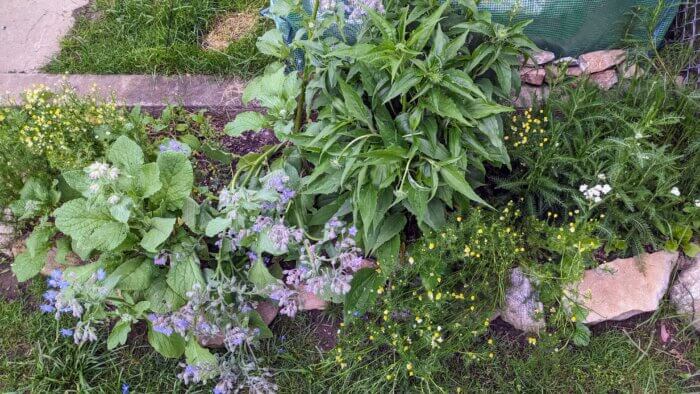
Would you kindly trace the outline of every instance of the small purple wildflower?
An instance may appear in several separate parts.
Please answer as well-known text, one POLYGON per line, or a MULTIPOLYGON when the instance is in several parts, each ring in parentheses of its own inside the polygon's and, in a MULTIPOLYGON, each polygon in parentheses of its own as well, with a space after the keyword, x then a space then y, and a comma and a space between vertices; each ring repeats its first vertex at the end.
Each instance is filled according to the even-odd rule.
POLYGON ((176 140, 170 139, 167 143, 161 144, 159 147, 160 152, 174 152, 187 154, 189 153, 187 148, 182 144, 176 140))
POLYGON ((165 254, 160 254, 156 256, 155 256, 153 262, 154 260, 154 264, 160 266, 165 266, 167 262, 167 255, 165 254))
POLYGON ((73 336, 74 332, 74 330, 69 328, 61 328, 60 331, 61 335, 65 337, 73 336))
POLYGON ((56 299, 57 294, 58 296, 58 291, 54 290, 47 290, 43 295, 44 300, 51 302, 54 302, 56 299))
POLYGON ((51 313, 55 311, 55 307, 51 305, 45 304, 43 304, 40 306, 40 310, 44 313, 51 313))
POLYGON ((130 390, 130 386, 128 384, 124 383, 123 382, 121 389, 122 394, 129 394, 130 390))
POLYGON ((106 272, 103 268, 99 268, 96 272, 96 279, 99 281, 101 281, 105 279, 107 274, 106 273, 106 272))
POLYGON ((349 236, 355 237, 357 234, 357 228, 354 226, 353 226, 348 229, 349 236))
POLYGON ((167 336, 171 336, 174 330, 169 324, 167 317, 162 315, 157 315, 152 313, 147 316, 148 320, 152 323, 153 330, 167 336))

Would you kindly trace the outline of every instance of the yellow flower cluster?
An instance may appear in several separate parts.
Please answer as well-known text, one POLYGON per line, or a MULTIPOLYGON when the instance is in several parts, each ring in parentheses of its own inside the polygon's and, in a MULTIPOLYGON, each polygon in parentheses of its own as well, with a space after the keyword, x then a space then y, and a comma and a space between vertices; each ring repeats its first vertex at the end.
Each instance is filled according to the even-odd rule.
POLYGON ((512 143, 513 147, 517 147, 526 145, 534 140, 540 148, 549 142, 549 138, 544 136, 546 126, 548 122, 548 117, 544 115, 544 111, 540 110, 536 114, 531 107, 519 115, 514 115, 511 120, 510 133, 505 134, 504 139, 512 143))
MULTIPOLYGON (((92 159, 104 146, 96 132, 96 128, 102 125, 112 126, 117 122, 123 122, 124 118, 118 112, 114 103, 102 103, 94 97, 80 98, 72 91, 66 88, 57 92, 52 91, 42 84, 24 93, 24 103, 22 107, 24 115, 22 123, 15 125, 20 142, 26 146, 32 154, 46 157, 51 165, 60 168, 68 168, 84 164, 92 159)), ((110 133, 108 126, 104 132, 108 137, 110 133)))

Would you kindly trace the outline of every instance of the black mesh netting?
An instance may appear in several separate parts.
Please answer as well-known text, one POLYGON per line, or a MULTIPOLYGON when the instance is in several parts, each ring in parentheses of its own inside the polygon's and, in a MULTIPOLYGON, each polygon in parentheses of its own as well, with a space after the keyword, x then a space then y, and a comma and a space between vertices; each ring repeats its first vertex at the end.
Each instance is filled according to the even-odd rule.
MULTIPOLYGON (((672 41, 686 43, 693 47, 694 55, 689 65, 684 71, 684 76, 689 77, 692 73, 696 76, 700 76, 700 0, 691 0, 681 4, 679 11, 673 23, 669 32, 669 39, 672 41)), ((698 82, 700 85, 700 78, 698 82)))

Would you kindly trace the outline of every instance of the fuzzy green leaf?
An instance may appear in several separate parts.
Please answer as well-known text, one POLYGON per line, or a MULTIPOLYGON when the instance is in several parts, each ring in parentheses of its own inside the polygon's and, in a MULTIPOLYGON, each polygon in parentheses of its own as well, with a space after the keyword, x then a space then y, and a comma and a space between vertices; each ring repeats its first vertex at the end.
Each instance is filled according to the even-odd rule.
POLYGON ((235 119, 227 124, 224 129, 225 133, 230 136, 239 136, 247 131, 259 131, 265 126, 265 117, 258 112, 252 111, 244 112, 237 115, 235 119))
POLYGON ((154 201, 170 210, 175 210, 182 207, 185 199, 190 195, 194 180, 193 170, 191 164, 184 154, 173 152, 163 152, 158 156, 157 161, 162 186, 158 192, 152 197, 154 201))
POLYGON ((174 218, 153 218, 151 221, 151 227, 141 240, 140 244, 146 251, 154 253, 158 252, 160 245, 167 240, 172 232, 176 219, 174 218))
POLYGON ((96 249, 102 251, 109 251, 115 249, 125 240, 129 230, 128 225, 120 222, 113 218, 107 205, 94 201, 90 201, 80 198, 65 203, 54 212, 56 227, 62 232, 68 235, 81 245, 90 245, 90 249, 96 249))

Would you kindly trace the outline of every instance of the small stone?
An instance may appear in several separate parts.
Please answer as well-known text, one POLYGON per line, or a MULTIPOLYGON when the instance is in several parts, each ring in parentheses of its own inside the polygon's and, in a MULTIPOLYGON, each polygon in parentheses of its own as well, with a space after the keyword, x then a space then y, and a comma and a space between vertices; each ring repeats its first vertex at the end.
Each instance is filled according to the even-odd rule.
POLYGON ((522 81, 529 84, 538 86, 543 84, 545 77, 545 70, 541 68, 524 67, 520 71, 520 77, 522 81))
MULTIPOLYGON (((548 65, 546 69, 546 81, 550 82, 558 78, 560 73, 560 66, 548 65)), ((582 75, 583 72, 579 66, 570 66, 566 67, 565 74, 567 76, 576 77, 582 75)))
POLYGON ((4 213, 2 219, 0 219, 0 253, 10 256, 12 255, 11 247, 13 242, 15 238, 15 229, 13 215, 9 209, 6 209, 2 212, 4 213))
POLYGON ((536 51, 530 56, 525 63, 526 66, 536 66, 546 64, 554 60, 556 57, 554 53, 547 51, 536 51))
POLYGON ((608 90, 614 86, 618 81, 617 73, 613 70, 607 70, 590 75, 590 80, 604 90, 608 90))
POLYGON ((317 296, 313 293, 304 289, 300 289, 299 294, 299 311, 316 310, 325 310, 327 306, 327 302, 323 300, 317 296))
POLYGON ((603 71, 611 68, 623 62, 626 58, 626 50, 602 50, 584 54, 579 57, 579 64, 582 70, 586 73, 591 74, 603 71))
POLYGON ((689 263, 687 263, 678 276, 670 291, 670 299, 676 310, 680 314, 688 317, 691 323, 698 332, 700 332, 700 253, 689 263))
POLYGON ((268 301, 260 301, 255 309, 260 315, 264 323, 268 325, 272 322, 277 315, 279 310, 279 307, 273 303, 268 301))
POLYGON ((48 276, 56 269, 62 270, 70 266, 76 266, 83 265, 83 262, 78 255, 72 252, 68 252, 63 263, 58 261, 56 257, 58 251, 56 247, 52 247, 47 254, 46 262, 44 266, 41 271, 40 270, 41 275, 48 276))
POLYGON ((653 311, 657 309, 669 285, 670 276, 679 254, 662 251, 651 254, 643 254, 637 258, 618 259, 601 265, 594 269, 586 270, 582 279, 578 284, 567 290, 568 297, 577 302, 588 311, 588 315, 582 323, 593 324, 608 320, 624 320, 641 313, 653 311))
POLYGON ((621 77, 625 79, 638 78, 644 75, 644 70, 639 67, 635 64, 624 64, 620 66, 620 73, 621 77))
POLYGON ((518 96, 514 102, 514 105, 518 108, 531 108, 535 104, 544 101, 547 97, 549 93, 549 88, 546 86, 533 86, 525 84, 522 85, 518 96))
POLYGON ((519 267, 513 269, 510 274, 510 285, 506 291, 505 300, 505 306, 501 312, 500 318, 510 324, 515 328, 523 331, 536 333, 545 328, 545 322, 540 315, 543 310, 543 305, 539 300, 536 290, 529 279, 519 267))
POLYGON ((562 57, 552 62, 553 64, 558 65, 564 63, 565 63, 569 66, 577 66, 579 61, 575 58, 571 57, 562 57))

